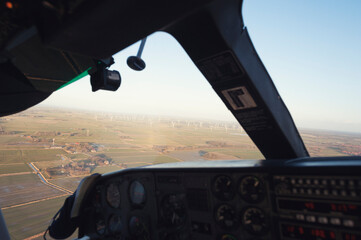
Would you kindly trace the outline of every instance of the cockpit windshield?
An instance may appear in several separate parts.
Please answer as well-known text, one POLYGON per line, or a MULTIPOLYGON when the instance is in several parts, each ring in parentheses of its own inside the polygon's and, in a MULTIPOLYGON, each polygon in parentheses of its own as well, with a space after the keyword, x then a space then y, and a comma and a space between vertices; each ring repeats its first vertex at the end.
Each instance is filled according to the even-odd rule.
MULTIPOLYGON (((0 118, 0 204, 13 239, 37 238, 41 236, 50 219, 68 195, 74 191, 82 178, 93 173, 105 173, 128 168, 164 163, 190 161, 210 161, 264 159, 262 154, 176 40, 168 33, 158 32, 148 36, 142 57, 146 63, 146 68, 139 72, 131 70, 126 63, 127 58, 137 53, 139 42, 114 55, 115 64, 111 68, 120 71, 122 82, 117 92, 100 91, 92 93, 89 75, 55 92, 44 102, 23 112, 0 118), (40 214, 35 227, 31 218, 40 214)), ((292 116, 311 157, 326 156, 361 156, 361 113, 360 108, 361 70, 361 16, 359 12, 361 5, 359 1, 348 2, 310 1, 306 2, 254 0, 245 2, 243 8, 245 22, 255 47, 292 116)))

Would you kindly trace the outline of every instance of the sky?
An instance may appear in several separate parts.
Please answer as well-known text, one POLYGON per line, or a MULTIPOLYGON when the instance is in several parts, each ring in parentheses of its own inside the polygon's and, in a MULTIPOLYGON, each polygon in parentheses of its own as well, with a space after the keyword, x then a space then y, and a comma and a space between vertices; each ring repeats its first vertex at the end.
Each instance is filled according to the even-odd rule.
MULTIPOLYGON (((311 0, 245 0, 243 7, 244 22, 248 30, 256 50, 273 80, 279 92, 290 111, 297 127, 305 128, 357 132, 361 131, 361 1, 311 0)), ((122 83, 117 92, 100 91, 92 93, 88 76, 54 93, 40 105, 47 106, 68 107, 97 111, 161 115, 222 120, 234 120, 234 118, 175 39, 167 33, 157 32, 148 38, 142 57, 148 66, 141 72, 135 72, 126 65, 127 56, 136 55, 139 46, 139 42, 114 55, 115 63, 111 68, 119 71, 122 77, 122 83)))

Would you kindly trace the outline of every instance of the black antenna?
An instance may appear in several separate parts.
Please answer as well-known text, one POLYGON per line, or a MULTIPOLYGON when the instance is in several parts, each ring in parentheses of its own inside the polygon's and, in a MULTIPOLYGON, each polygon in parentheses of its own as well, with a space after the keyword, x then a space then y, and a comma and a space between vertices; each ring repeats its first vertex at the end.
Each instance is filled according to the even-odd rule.
POLYGON ((128 57, 127 62, 128 66, 132 69, 138 71, 142 71, 146 66, 145 62, 141 59, 141 57, 145 44, 147 38, 145 38, 141 40, 141 43, 138 52, 136 56, 132 56, 128 57))

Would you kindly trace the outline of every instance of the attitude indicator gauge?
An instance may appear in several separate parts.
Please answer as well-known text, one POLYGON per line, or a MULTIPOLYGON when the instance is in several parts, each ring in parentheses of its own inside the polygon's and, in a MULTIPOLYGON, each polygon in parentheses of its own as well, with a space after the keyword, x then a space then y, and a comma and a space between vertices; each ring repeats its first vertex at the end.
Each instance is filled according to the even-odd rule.
POLYGON ((133 181, 130 185, 129 190, 129 194, 131 202, 136 205, 140 205, 145 203, 146 197, 146 193, 143 184, 138 181, 133 181))

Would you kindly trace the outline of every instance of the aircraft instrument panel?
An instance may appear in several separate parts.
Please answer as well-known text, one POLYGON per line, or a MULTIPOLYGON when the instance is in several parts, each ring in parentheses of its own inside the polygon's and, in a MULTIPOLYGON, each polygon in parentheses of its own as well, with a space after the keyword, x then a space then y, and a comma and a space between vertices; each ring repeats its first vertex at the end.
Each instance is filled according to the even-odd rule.
POLYGON ((88 236, 92 239, 158 239, 162 240, 179 239, 252 240, 278 239, 291 240, 332 240, 336 239, 349 240, 361 240, 361 178, 359 174, 361 167, 321 167, 291 167, 273 168, 258 166, 260 167, 214 168, 143 168, 118 172, 102 176, 89 193, 83 209, 83 219, 79 234, 88 236))

